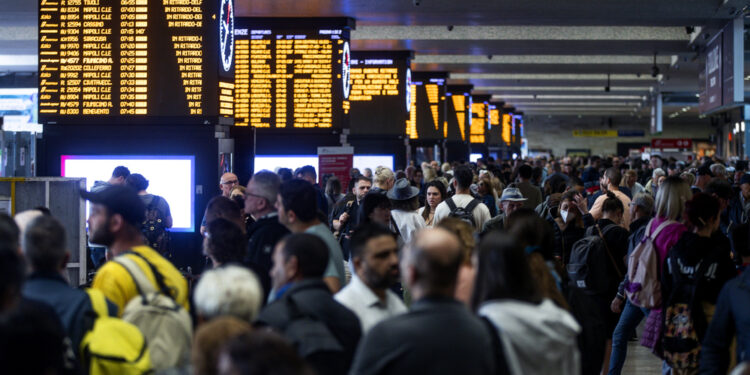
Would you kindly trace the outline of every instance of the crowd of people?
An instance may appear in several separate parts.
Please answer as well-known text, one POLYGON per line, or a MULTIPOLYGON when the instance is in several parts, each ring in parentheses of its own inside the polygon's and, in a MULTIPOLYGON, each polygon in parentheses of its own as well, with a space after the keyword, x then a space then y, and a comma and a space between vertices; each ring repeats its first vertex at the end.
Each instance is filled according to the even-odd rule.
POLYGON ((201 228, 207 268, 194 285, 173 264, 174 247, 151 239, 154 220, 171 227, 168 198, 147 194, 148 180, 119 166, 109 181, 80 194, 92 204, 87 222, 89 242, 104 251, 90 285, 71 286, 66 273, 70 256, 64 227, 45 207, 0 218, 0 372, 11 374, 481 374, 620 374, 627 359, 628 343, 635 338, 652 353, 665 374, 724 374, 733 369, 743 374, 750 351, 750 273, 743 272, 750 261, 750 178, 746 161, 727 163, 709 157, 687 162, 653 156, 648 160, 595 156, 588 158, 539 159, 442 164, 434 161, 396 171, 385 167, 350 171, 347 184, 335 176, 318 176, 313 166, 256 172, 244 187, 232 172, 220 176, 221 194, 208 202, 201 228))

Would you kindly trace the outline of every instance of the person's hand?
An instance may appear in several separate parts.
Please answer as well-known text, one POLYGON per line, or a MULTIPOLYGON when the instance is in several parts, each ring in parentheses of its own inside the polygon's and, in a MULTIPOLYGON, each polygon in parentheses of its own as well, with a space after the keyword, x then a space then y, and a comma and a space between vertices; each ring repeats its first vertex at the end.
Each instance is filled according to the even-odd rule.
POLYGON ((349 219, 349 214, 346 212, 343 212, 339 218, 339 220, 342 224, 348 221, 349 219))
POLYGON ((586 215, 589 211, 587 205, 588 205, 587 201, 582 195, 578 194, 577 194, 574 199, 577 207, 581 213, 582 215, 586 215))
POLYGON ((624 304, 625 300, 618 296, 616 296, 611 303, 611 304, 610 308, 613 313, 621 313, 623 309, 624 304))

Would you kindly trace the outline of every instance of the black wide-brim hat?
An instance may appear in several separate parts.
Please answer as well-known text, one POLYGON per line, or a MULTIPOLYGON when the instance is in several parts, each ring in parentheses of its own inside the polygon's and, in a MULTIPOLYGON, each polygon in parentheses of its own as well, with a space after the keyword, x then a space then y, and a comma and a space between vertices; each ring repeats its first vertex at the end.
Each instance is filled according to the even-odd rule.
POLYGON ((407 200, 411 199, 419 195, 420 190, 413 186, 411 186, 408 180, 404 178, 401 178, 396 181, 392 189, 388 190, 387 196, 389 199, 398 201, 407 200))

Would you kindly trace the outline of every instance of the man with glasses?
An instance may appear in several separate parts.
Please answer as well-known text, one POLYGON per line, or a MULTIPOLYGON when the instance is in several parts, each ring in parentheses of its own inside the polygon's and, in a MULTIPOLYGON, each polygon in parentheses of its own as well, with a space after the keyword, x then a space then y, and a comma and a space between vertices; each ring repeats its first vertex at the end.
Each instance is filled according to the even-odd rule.
MULTIPOLYGON (((234 173, 228 172, 222 175, 220 179, 220 183, 219 187, 222 193, 221 195, 228 198, 231 198, 231 193, 234 187, 239 186, 239 181, 237 176, 234 173)), ((205 216, 204 214, 200 227, 200 231, 201 235, 205 235, 206 225, 207 225, 205 216)))
POLYGON ((255 174, 248 183, 245 193, 245 213, 251 215, 255 221, 247 233, 249 240, 248 251, 243 263, 253 270, 259 278, 264 289, 266 298, 271 288, 271 281, 269 272, 272 267, 272 259, 273 251, 277 243, 289 233, 288 229, 279 222, 277 211, 275 207, 281 181, 279 176, 272 172, 264 170, 255 174))

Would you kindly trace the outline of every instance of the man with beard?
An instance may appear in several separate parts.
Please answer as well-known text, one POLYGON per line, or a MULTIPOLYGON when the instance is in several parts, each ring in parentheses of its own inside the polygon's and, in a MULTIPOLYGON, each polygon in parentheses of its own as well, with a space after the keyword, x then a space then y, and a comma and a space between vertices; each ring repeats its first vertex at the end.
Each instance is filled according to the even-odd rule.
MULTIPOLYGON (((88 224, 91 242, 108 247, 108 260, 118 257, 126 257, 133 261, 154 284, 154 289, 159 290, 152 272, 151 265, 161 274, 174 299, 187 310, 188 308, 187 283, 180 273, 170 262, 149 246, 145 245, 140 226, 144 219, 145 206, 134 190, 124 186, 111 186, 96 192, 81 191, 81 196, 91 202, 88 224)), ((121 265, 115 262, 107 262, 98 271, 93 281, 92 288, 99 289, 110 300, 118 306, 120 317, 128 302, 139 294, 135 282, 129 272, 121 265)))
POLYGON ((354 312, 359 318, 364 333, 381 321, 393 316, 407 311, 406 307, 396 294, 388 289, 399 279, 399 271, 398 246, 392 232, 379 224, 365 224, 354 231, 351 241, 351 253, 355 274, 348 285, 335 295, 336 300, 354 312))

